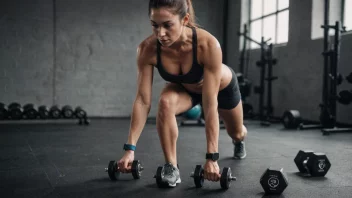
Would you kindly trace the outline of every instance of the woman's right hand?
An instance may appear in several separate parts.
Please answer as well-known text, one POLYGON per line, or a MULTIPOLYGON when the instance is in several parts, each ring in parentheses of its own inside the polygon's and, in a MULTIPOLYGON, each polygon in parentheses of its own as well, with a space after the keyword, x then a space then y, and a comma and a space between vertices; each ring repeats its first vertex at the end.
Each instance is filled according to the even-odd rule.
POLYGON ((118 166, 119 172, 126 173, 132 172, 131 171, 131 165, 134 159, 134 151, 128 150, 127 150, 124 155, 118 162, 118 166))

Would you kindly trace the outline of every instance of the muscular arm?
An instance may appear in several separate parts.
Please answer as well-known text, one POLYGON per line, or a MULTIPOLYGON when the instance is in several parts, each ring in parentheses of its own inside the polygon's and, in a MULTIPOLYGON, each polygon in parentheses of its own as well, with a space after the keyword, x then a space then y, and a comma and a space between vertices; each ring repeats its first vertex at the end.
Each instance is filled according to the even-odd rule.
POLYGON ((202 61, 204 65, 204 78, 203 83, 202 98, 205 121, 206 136, 207 142, 207 152, 210 153, 218 152, 218 147, 219 125, 219 120, 217 107, 218 107, 217 97, 220 85, 221 76, 222 60, 222 53, 220 45, 216 39, 212 37, 208 42, 207 40, 207 45, 204 50, 202 61))
POLYGON ((145 125, 151 106, 152 85, 153 77, 153 66, 150 62, 150 57, 148 54, 150 50, 146 49, 146 46, 140 45, 137 51, 138 78, 137 76, 137 92, 135 100, 133 106, 131 118, 130 129, 127 143, 129 144, 136 145, 138 140, 145 125))

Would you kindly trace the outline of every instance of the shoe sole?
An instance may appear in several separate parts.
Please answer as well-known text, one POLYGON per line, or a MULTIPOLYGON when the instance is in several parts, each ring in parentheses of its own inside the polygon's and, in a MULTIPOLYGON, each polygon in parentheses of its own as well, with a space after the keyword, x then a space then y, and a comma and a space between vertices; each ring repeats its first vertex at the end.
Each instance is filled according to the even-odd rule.
POLYGON ((237 159, 244 159, 246 157, 246 153, 245 155, 241 157, 235 156, 232 158, 237 159))
POLYGON ((169 188, 170 187, 174 187, 178 184, 181 183, 181 179, 179 177, 175 184, 172 184, 168 183, 169 188))

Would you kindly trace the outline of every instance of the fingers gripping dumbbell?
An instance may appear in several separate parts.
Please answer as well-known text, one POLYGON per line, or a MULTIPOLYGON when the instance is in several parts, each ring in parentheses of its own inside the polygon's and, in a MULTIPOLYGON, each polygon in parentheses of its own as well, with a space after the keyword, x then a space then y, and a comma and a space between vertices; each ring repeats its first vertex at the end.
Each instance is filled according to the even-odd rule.
POLYGON ((311 150, 300 150, 296 156, 294 160, 295 163, 300 172, 301 173, 305 176, 320 177, 324 177, 330 168, 331 164, 327 157, 324 153, 318 153, 311 150))
MULTIPOLYGON (((116 161, 110 161, 108 167, 109 168, 105 168, 105 172, 108 172, 109 178, 114 181, 118 179, 120 174, 120 172, 118 168, 117 163, 116 161)), ((144 169, 141 165, 140 161, 138 160, 134 160, 131 167, 131 172, 134 179, 140 179, 141 175, 141 174, 144 169)))
MULTIPOLYGON (((220 185, 222 189, 228 189, 230 186, 232 181, 236 181, 236 177, 233 177, 232 175, 231 168, 227 167, 224 167, 222 172, 221 175, 220 181, 220 185)), ((204 170, 202 166, 203 165, 196 165, 194 172, 192 172, 190 176, 194 178, 195 187, 200 188, 203 186, 204 182, 204 170)))

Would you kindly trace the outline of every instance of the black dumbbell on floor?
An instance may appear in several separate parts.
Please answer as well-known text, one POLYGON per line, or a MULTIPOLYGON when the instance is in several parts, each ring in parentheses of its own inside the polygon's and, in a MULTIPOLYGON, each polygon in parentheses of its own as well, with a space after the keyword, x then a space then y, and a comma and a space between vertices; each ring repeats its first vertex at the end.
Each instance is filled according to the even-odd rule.
POLYGON ((283 168, 278 169, 268 168, 262 175, 260 179, 260 183, 266 194, 280 194, 285 190, 288 185, 288 182, 287 177, 283 170, 283 168))
MULTIPOLYGON (((105 168, 105 172, 108 172, 109 178, 114 181, 119 179, 120 173, 120 172, 118 168, 117 163, 116 161, 110 161, 108 167, 109 168, 105 168)), ((144 169, 141 165, 140 161, 138 160, 134 160, 132 163, 131 168, 131 172, 134 179, 140 179, 141 175, 141 174, 144 169)))
POLYGON ((330 168, 331 164, 327 157, 324 153, 318 153, 311 150, 300 150, 296 156, 294 160, 295 163, 299 171, 303 176, 320 177, 324 177, 330 168))
MULTIPOLYGON (((221 172, 220 184, 221 188, 226 190, 227 189, 230 187, 232 181, 236 181, 236 177, 234 177, 232 176, 232 172, 230 167, 224 167, 222 173, 221 172)), ((204 170, 202 166, 203 165, 196 165, 194 172, 192 172, 190 176, 194 178, 195 187, 200 188, 203 186, 204 182, 204 170)))

